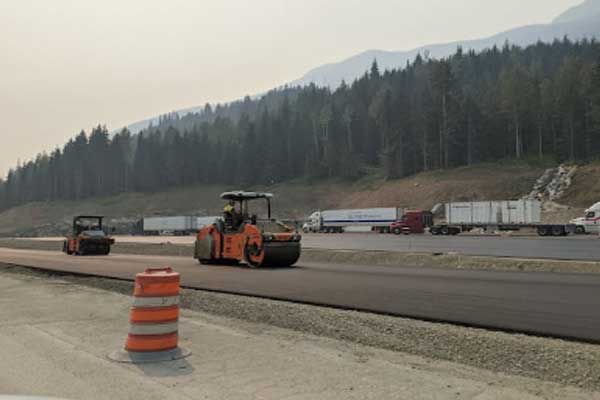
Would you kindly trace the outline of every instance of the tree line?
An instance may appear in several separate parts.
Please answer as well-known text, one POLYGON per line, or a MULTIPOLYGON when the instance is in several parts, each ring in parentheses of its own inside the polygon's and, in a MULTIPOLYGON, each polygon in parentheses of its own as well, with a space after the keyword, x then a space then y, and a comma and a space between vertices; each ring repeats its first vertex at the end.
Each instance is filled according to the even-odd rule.
POLYGON ((0 181, 0 210, 31 201, 73 200, 133 191, 149 192, 193 184, 223 184, 247 188, 301 178, 319 179, 332 178, 355 179, 371 168, 379 168, 387 180, 435 169, 442 169, 488 161, 529 158, 581 161, 591 160, 600 156, 600 44, 594 40, 571 41, 566 38, 552 43, 540 43, 524 48, 507 45, 479 52, 458 50, 452 56, 438 61, 421 54, 403 68, 381 72, 375 60, 369 71, 350 84, 344 83, 334 90, 313 86, 274 90, 259 99, 249 99, 213 108, 208 104, 202 111, 181 117, 177 114, 163 115, 157 124, 134 136, 125 129, 112 136, 104 126, 95 127, 89 134, 82 132, 49 154, 44 153, 9 171, 5 180, 0 181))

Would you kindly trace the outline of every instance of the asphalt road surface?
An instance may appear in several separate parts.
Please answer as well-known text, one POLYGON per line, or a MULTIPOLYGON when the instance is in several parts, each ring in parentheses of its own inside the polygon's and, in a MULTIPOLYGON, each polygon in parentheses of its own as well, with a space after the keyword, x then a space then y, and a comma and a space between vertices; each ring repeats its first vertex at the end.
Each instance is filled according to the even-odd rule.
POLYGON ((290 268, 253 270, 246 267, 202 266, 192 259, 180 257, 158 257, 127 255, 76 257, 54 252, 8 249, 0 248, 0 263, 5 263, 63 271, 129 279, 146 268, 169 265, 182 274, 182 285, 189 287, 360 310, 429 320, 449 322, 475 326, 600 342, 600 275, 457 270, 390 266, 369 266, 305 263, 290 268))

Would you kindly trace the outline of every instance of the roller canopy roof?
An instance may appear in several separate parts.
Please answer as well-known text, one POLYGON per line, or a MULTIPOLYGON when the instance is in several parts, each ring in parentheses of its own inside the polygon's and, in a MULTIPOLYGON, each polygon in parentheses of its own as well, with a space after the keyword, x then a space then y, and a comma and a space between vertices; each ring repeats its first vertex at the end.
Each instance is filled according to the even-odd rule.
POLYGON ((231 192, 225 192, 221 194, 221 198, 225 200, 241 201, 242 200, 267 199, 273 198, 273 194, 269 193, 257 192, 233 191, 231 192))

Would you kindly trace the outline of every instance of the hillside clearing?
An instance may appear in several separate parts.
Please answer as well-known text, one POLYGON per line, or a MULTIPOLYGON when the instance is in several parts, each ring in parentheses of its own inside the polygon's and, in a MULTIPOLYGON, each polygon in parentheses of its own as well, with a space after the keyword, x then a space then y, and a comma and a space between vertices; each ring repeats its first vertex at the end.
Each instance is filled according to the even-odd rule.
MULTIPOLYGON (((424 172, 408 178, 391 181, 384 181, 376 171, 352 183, 336 180, 309 182, 301 180, 265 187, 243 188, 270 191, 276 195, 274 202, 275 214, 282 218, 303 219, 312 211, 325 208, 396 207, 431 209, 435 204, 452 201, 467 201, 513 199, 519 198, 529 193, 537 178, 541 176, 547 166, 518 163, 484 164, 441 171, 424 172)), ((0 236, 30 236, 63 234, 68 230, 73 216, 79 214, 99 214, 108 216, 110 225, 127 229, 143 216, 164 215, 218 215, 223 204, 218 195, 224 191, 238 188, 221 185, 205 185, 154 193, 129 193, 110 197, 92 198, 81 201, 62 201, 25 204, 0 213, 0 236)), ((543 218, 567 220, 581 213, 583 209, 600 199, 600 164, 591 164, 578 168, 571 187, 560 202, 569 206, 543 218)))

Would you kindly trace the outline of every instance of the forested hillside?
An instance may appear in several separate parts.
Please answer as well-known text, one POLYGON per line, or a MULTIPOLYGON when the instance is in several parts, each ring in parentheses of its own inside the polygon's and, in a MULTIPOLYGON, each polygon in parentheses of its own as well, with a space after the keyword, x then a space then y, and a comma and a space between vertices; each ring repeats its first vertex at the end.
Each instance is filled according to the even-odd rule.
POLYGON ((572 42, 565 39, 551 44, 539 43, 524 49, 507 45, 478 53, 458 51, 448 59, 434 60, 419 56, 402 70, 380 71, 376 63, 362 78, 333 90, 312 86, 275 91, 259 100, 248 99, 235 105, 236 109, 206 110, 183 118, 163 117, 159 125, 134 136, 125 130, 111 137, 106 128, 99 126, 88 135, 83 131, 60 149, 41 155, 9 172, 6 180, 0 183, 0 209, 31 201, 70 200, 134 191, 148 192, 195 184, 219 184, 249 188, 255 185, 270 185, 298 178, 316 179, 333 177, 354 180, 370 169, 379 167, 387 180, 426 171, 510 158, 535 157, 577 161, 595 159, 600 153, 600 44, 594 41, 572 42))

